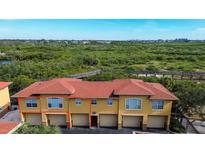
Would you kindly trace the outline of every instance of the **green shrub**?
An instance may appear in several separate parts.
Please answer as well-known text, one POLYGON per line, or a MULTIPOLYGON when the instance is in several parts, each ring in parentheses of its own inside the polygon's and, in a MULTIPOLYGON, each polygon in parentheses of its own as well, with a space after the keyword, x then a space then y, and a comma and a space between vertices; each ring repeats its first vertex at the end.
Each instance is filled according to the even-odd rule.
POLYGON ((24 124, 24 125, 17 129, 14 133, 15 134, 61 134, 61 132, 59 128, 60 127, 52 126, 45 126, 41 125, 33 126, 28 124, 24 124))
POLYGON ((186 133, 184 126, 182 126, 180 122, 176 119, 172 117, 171 118, 170 125, 170 129, 172 132, 179 133, 186 133))
POLYGON ((159 69, 153 65, 148 65, 150 66, 146 67, 146 70, 151 71, 159 71, 159 69))
POLYGON ((90 66, 94 66, 98 65, 99 61, 97 58, 90 56, 86 55, 88 56, 83 57, 83 64, 86 65, 90 66))

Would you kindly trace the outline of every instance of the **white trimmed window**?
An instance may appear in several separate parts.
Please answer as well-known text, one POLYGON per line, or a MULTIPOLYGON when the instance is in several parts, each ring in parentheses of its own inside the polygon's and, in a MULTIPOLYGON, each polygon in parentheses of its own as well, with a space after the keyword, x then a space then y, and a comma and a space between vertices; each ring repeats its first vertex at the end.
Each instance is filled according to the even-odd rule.
POLYGON ((48 98, 48 108, 63 108, 63 98, 48 98))
POLYGON ((164 107, 164 101, 162 100, 156 100, 152 101, 152 109, 155 109, 153 110, 158 109, 163 109, 164 107))
POLYGON ((141 109, 141 99, 133 98, 128 98, 128 100, 127 98, 125 103, 126 109, 131 110, 136 110, 141 109))
POLYGON ((75 102, 76 105, 81 105, 81 99, 76 99, 75 102))
POLYGON ((107 101, 107 105, 110 106, 112 106, 113 102, 113 100, 112 99, 108 99, 107 101))
POLYGON ((37 107, 37 99, 26 99, 26 107, 30 108, 31 107, 32 108, 37 107))

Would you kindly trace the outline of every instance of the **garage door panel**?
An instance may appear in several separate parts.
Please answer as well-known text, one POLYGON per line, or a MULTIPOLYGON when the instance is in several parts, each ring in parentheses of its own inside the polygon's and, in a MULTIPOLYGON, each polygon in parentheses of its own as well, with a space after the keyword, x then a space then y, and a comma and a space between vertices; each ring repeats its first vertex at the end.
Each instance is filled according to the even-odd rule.
POLYGON ((153 128, 164 128, 165 127, 166 117, 164 116, 148 116, 148 126, 146 127, 153 128))
POLYGON ((89 125, 89 115, 87 114, 72 114, 72 125, 75 127, 88 127, 89 125))
POLYGON ((117 119, 118 119, 117 115, 107 114, 102 114, 98 117, 100 117, 99 121, 100 127, 117 127, 117 119))
POLYGON ((123 124, 122 122, 124 128, 125 127, 134 127, 132 128, 137 127, 141 127, 142 119, 142 117, 140 116, 123 116, 123 124))
POLYGON ((41 125, 42 123, 41 114, 25 114, 25 122, 30 124, 33 125, 41 125))
POLYGON ((48 115, 47 118, 48 116, 48 121, 49 125, 60 126, 66 126, 66 115, 48 115))

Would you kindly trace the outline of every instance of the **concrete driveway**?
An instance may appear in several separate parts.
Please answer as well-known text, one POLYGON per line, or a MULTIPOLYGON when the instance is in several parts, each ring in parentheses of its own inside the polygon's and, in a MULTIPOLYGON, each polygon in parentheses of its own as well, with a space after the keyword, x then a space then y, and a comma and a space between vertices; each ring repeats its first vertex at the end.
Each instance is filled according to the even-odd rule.
POLYGON ((6 121, 19 122, 17 123, 21 122, 20 117, 19 110, 13 110, 15 111, 10 111, 1 118, 0 117, 0 121, 6 121))

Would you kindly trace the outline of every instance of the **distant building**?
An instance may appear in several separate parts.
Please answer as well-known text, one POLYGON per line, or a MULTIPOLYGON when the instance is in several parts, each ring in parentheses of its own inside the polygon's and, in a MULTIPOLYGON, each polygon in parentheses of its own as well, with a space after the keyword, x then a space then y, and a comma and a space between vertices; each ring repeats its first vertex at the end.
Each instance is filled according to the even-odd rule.
POLYGON ((90 41, 82 41, 82 44, 90 44, 90 41))
POLYGON ((8 86, 12 83, 10 82, 0 82, 0 117, 1 117, 6 113, 8 112, 10 105, 10 98, 8 86))

